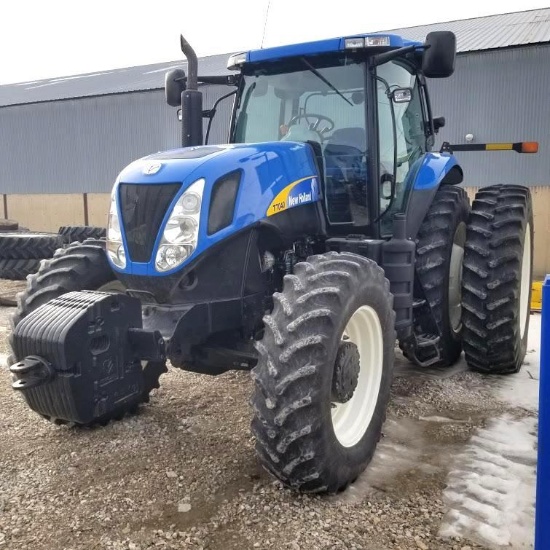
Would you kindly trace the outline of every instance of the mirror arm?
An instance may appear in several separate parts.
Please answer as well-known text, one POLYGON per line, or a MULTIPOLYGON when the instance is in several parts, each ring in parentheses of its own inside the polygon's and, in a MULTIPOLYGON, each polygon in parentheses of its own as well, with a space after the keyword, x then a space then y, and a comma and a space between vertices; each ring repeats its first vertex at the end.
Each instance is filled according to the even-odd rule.
POLYGON ((206 84, 222 85, 233 86, 238 86, 240 79, 240 75, 232 75, 225 75, 203 76, 198 76, 197 79, 199 83, 206 84))
POLYGON ((419 49, 423 49, 426 47, 424 46, 411 45, 413 46, 408 46, 374 55, 372 58, 372 66, 378 66, 383 64, 394 59, 415 51, 419 49))

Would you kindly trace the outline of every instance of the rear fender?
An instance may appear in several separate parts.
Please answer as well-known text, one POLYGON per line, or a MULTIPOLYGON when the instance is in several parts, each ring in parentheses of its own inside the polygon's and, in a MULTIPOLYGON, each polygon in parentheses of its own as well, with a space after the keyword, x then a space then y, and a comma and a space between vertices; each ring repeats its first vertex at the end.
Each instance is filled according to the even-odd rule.
POLYGON ((454 156, 448 153, 438 153, 428 152, 418 161, 420 165, 417 170, 409 194, 406 208, 407 226, 407 235, 411 240, 415 238, 433 201, 435 194, 441 185, 457 185, 463 181, 463 171, 454 156))

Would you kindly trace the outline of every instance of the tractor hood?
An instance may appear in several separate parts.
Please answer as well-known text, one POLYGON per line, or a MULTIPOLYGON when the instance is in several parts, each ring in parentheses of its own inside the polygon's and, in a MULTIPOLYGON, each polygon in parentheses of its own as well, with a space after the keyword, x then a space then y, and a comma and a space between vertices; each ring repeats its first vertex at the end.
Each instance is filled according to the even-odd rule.
POLYGON ((249 226, 285 210, 320 200, 319 177, 311 147, 305 143, 293 142, 268 142, 259 144, 210 145, 178 149, 151 155, 135 161, 120 173, 113 192, 116 203, 126 258, 126 265, 122 268, 112 264, 116 271, 136 275, 159 276, 177 272, 210 247, 249 226), (191 255, 173 269, 159 272, 155 264, 156 253, 162 245, 164 231, 176 204, 185 192, 199 180, 203 180, 201 207, 197 219, 198 223, 196 244, 191 255))

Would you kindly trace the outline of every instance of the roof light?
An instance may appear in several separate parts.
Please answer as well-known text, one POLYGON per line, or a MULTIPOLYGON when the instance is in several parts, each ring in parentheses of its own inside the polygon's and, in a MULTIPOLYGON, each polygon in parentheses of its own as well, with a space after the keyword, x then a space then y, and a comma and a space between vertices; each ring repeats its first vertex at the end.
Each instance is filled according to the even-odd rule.
POLYGON ((389 36, 369 36, 365 38, 366 42, 366 46, 369 47, 378 47, 389 46, 391 45, 390 38, 389 36))
POLYGON ((228 70, 239 70, 241 65, 243 65, 247 60, 247 52, 243 52, 241 53, 237 53, 230 56, 228 60, 227 67, 228 70))
POLYGON ((344 45, 345 49, 353 49, 364 48, 365 46, 365 39, 362 37, 354 37, 352 38, 345 38, 344 45))

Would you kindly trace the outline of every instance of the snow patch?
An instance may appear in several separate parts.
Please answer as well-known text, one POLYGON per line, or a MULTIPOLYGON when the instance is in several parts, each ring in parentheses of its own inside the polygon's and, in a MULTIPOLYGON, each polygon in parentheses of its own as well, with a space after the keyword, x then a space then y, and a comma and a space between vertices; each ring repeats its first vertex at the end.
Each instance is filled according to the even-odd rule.
POLYGON ((505 547, 517 549, 528 549, 533 547, 535 487, 536 455, 536 418, 527 418, 516 420, 506 415, 490 422, 487 428, 478 430, 462 453, 456 459, 453 470, 449 473, 447 487, 444 492, 444 500, 449 508, 439 534, 444 537, 460 536, 495 549, 505 547))
POLYGON ((336 501, 348 504, 354 504, 362 502, 375 490, 389 483, 400 474, 413 468, 422 466, 421 456, 424 444, 422 435, 422 431, 417 422, 404 418, 398 419, 388 419, 384 425, 384 437, 378 445, 373 459, 369 466, 347 490, 331 498, 336 501))

